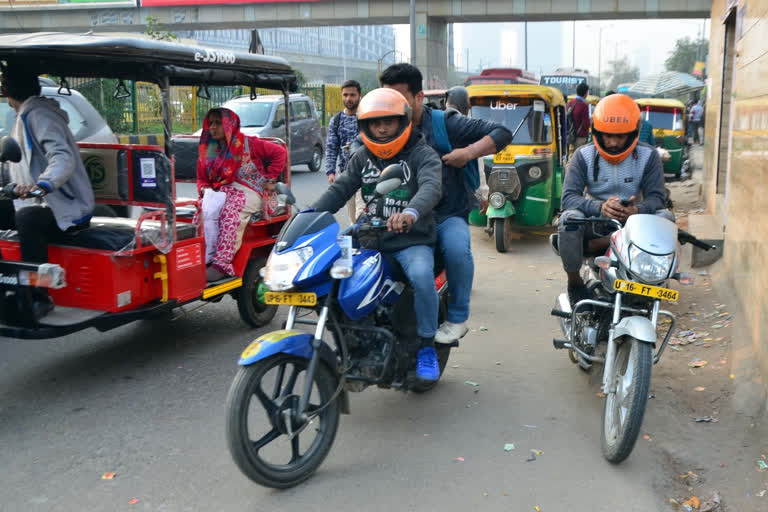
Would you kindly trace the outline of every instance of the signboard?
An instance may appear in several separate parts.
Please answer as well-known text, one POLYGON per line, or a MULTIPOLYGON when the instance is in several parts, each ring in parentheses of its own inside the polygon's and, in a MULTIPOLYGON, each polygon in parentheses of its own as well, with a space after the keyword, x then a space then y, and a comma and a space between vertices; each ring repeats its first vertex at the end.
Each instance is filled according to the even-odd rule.
POLYGON ((272 3, 299 3, 316 2, 321 0, 140 0, 141 7, 160 6, 188 6, 211 5, 234 4, 249 4, 272 3))
POLYGON ((137 0, 0 0, 0 10, 4 10, 13 9, 22 11, 25 10, 41 10, 67 8, 84 8, 104 6, 133 7, 137 7, 137 0))
POLYGON ((706 66, 706 63, 701 61, 697 61, 694 66, 692 73, 695 76, 701 77, 702 76, 706 66))

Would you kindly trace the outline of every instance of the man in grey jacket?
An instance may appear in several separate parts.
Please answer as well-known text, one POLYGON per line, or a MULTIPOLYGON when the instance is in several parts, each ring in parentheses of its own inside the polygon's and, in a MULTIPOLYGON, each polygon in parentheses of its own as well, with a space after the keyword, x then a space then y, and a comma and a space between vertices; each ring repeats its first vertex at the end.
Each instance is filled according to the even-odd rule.
MULTIPOLYGON (((10 167, 11 181, 17 184, 15 192, 19 197, 15 204, 14 219, 0 219, 0 227, 15 227, 19 235, 22 261, 42 264, 47 261, 47 244, 62 239, 65 232, 81 229, 88 226, 95 202, 89 179, 80 157, 78 147, 68 127, 68 117, 55 100, 41 97, 37 73, 20 63, 13 62, 3 69, 2 80, 3 94, 17 114, 12 134, 21 147, 22 160, 10 167)), ((33 315, 39 319, 54 308, 44 288, 33 291, 33 315)))
POLYGON ((388 232, 381 235, 375 248, 390 253, 402 268, 414 291, 414 303, 420 347, 417 357, 416 377, 424 381, 436 381, 439 377, 439 367, 434 344, 437 327, 439 301, 434 280, 434 260, 432 247, 437 237, 433 209, 441 197, 440 161, 437 155, 426 143, 422 134, 412 131, 412 112, 404 97, 392 89, 377 89, 365 95, 358 108, 358 121, 364 146, 352 155, 344 172, 313 205, 317 211, 337 212, 360 189, 364 203, 374 198, 376 184, 382 171, 391 164, 401 164, 405 176, 401 186, 370 206, 376 209, 372 214, 387 220, 388 232))
POLYGON ((603 99, 594 110, 592 123, 593 143, 579 147, 570 162, 564 183, 561 201, 563 210, 558 227, 559 235, 558 248, 568 279, 568 294, 572 305, 589 297, 580 272, 585 250, 594 250, 607 248, 601 228, 594 225, 566 226, 566 220, 593 217, 601 217, 625 222, 629 216, 640 213, 659 215, 674 221, 672 213, 665 209, 666 195, 662 165, 658 153, 650 145, 638 143, 641 118, 639 109, 632 99, 623 95, 615 94, 603 99))

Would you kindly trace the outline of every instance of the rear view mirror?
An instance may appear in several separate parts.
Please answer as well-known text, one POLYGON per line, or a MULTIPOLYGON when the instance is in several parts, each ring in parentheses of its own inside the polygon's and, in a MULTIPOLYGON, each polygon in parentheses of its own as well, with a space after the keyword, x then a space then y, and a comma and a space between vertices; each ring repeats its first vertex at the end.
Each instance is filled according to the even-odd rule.
POLYGON ((405 181, 405 172, 401 164, 391 164, 385 168, 381 173, 378 180, 379 183, 390 180, 395 179, 399 180, 400 182, 405 181))
POLYGON ((289 187, 285 184, 279 181, 275 186, 275 191, 280 195, 284 195, 286 204, 292 205, 296 203, 295 197, 289 187))
POLYGON ((380 180, 377 184, 375 190, 378 195, 384 196, 390 193, 399 188, 402 184, 402 180, 396 177, 394 178, 386 179, 383 181, 380 180))
POLYGON ((18 163, 21 159, 21 149, 18 143, 10 136, 3 136, 0 140, 0 161, 4 162, 8 161, 18 163))

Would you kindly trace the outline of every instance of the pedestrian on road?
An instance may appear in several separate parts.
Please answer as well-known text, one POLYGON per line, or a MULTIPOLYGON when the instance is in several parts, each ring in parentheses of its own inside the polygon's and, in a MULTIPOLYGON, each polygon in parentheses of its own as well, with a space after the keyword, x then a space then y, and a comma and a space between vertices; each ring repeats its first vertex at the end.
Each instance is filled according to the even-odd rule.
POLYGON ((571 114, 571 118, 574 124, 572 133, 573 138, 570 142, 569 153, 569 157, 580 147, 586 144, 589 135, 590 123, 590 118, 589 107, 586 102, 586 98, 589 88, 586 82, 581 82, 577 87, 577 96, 567 104, 567 109, 571 114))
POLYGON ((433 117, 432 109, 423 105, 422 75, 417 67, 404 63, 390 65, 379 78, 383 87, 395 89, 406 98, 413 111, 413 124, 425 137, 427 144, 433 148, 442 159, 442 198, 435 209, 435 219, 437 223, 437 247, 444 259, 449 287, 449 298, 445 321, 439 328, 434 340, 441 343, 448 343, 463 337, 468 331, 466 324, 469 314, 470 295, 474 273, 474 265, 471 251, 468 218, 470 210, 478 204, 473 191, 479 186, 479 175, 473 175, 464 168, 472 160, 499 152, 511 142, 512 132, 503 125, 461 115, 456 110, 446 110, 442 119, 445 125, 437 128, 445 133, 452 149, 449 153, 441 150, 442 143, 437 141, 434 126, 438 117, 433 117))
MULTIPOLYGON (((337 171, 340 175, 345 169, 350 156, 350 146, 358 135, 359 131, 356 114, 361 97, 361 87, 358 81, 348 80, 342 84, 342 100, 345 108, 330 119, 326 143, 326 172, 329 184, 333 184, 337 177, 337 171)), ((357 218, 358 210, 361 214, 364 207, 360 194, 356 194, 346 203, 350 220, 353 224, 357 218)))
POLYGON ((701 125, 703 117, 703 108, 700 101, 692 107, 691 112, 691 120, 693 136, 693 144, 700 144, 700 138, 699 129, 701 125))

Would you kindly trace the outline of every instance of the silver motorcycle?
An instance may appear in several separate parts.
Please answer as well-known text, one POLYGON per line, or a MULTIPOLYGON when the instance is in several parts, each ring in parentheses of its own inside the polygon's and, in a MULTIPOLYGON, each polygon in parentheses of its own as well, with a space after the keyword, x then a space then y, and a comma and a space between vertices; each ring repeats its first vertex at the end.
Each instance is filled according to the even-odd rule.
MULTIPOLYGON (((567 293, 560 294, 551 315, 558 317, 565 339, 553 339, 555 349, 567 349, 572 361, 588 372, 596 371, 595 365, 602 365, 602 391, 604 398, 601 442, 604 458, 617 464, 629 456, 640 432, 648 398, 653 364, 658 362, 675 327, 675 315, 660 308, 663 301, 677 301, 680 292, 668 287, 671 279, 685 285, 693 284, 693 276, 677 271, 681 244, 690 243, 705 250, 713 248, 676 227, 674 222, 654 215, 638 214, 629 217, 624 226, 615 220, 599 218, 566 220, 567 225, 576 226, 590 223, 608 225, 609 230, 616 229, 610 236, 610 246, 603 255, 588 257, 585 272, 585 282, 591 298, 579 302, 571 309, 567 293), (668 318, 671 322, 658 345, 659 316, 668 318)), ((559 254, 557 233, 550 236, 553 248, 559 254)))

